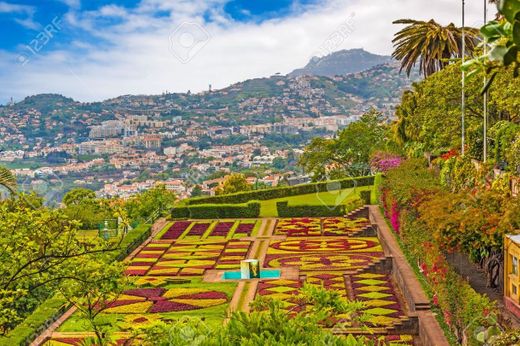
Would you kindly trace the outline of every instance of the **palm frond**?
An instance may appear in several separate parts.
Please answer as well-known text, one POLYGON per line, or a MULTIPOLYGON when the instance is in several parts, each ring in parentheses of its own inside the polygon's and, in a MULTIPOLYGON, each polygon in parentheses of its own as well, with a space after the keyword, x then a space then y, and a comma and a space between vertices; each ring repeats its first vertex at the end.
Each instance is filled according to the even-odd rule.
POLYGON ((462 28, 456 27, 453 23, 446 26, 442 26, 433 20, 427 21, 418 21, 410 19, 403 19, 392 22, 395 24, 402 24, 407 26, 394 35, 393 43, 395 49, 392 55, 395 59, 401 61, 401 71, 404 70, 409 75, 417 63, 420 71, 424 76, 428 76, 442 69, 450 63, 450 59, 462 57, 462 37, 463 29, 465 34, 466 54, 470 56, 472 55, 478 43, 479 31, 474 28, 462 28))
POLYGON ((9 190, 11 194, 16 194, 17 190, 17 185, 16 178, 12 173, 11 171, 4 167, 0 167, 0 186, 2 186, 9 190))

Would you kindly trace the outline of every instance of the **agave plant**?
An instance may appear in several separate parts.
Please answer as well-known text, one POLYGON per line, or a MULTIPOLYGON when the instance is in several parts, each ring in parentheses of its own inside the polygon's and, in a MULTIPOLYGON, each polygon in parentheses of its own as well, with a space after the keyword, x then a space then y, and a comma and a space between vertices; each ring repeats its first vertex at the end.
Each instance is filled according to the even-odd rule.
POLYGON ((17 188, 17 184, 15 176, 11 173, 11 171, 4 167, 0 167, 0 186, 2 186, 6 188, 12 194, 16 194, 17 188))
POLYGON ((394 24, 403 24, 407 25, 406 27, 395 34, 393 41, 395 49, 392 55, 395 59, 401 61, 401 71, 404 69, 409 76, 414 66, 419 63, 420 73, 426 77, 442 69, 450 63, 450 59, 462 57, 462 43, 463 31, 465 36, 466 50, 466 54, 471 56, 475 49, 478 43, 479 31, 474 28, 460 28, 452 24, 444 27, 433 20, 427 22, 408 19, 402 19, 394 22, 394 24))

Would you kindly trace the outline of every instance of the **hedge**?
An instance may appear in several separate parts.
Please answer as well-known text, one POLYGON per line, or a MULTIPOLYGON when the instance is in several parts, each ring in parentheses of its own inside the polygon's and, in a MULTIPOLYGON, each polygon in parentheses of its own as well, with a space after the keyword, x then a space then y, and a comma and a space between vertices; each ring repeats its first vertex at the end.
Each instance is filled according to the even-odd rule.
POLYGON ((383 178, 383 177, 382 173, 377 173, 374 179, 374 183, 373 192, 371 196, 370 204, 375 205, 379 204, 381 197, 381 186, 383 178))
POLYGON ((369 186, 374 184, 374 176, 368 176, 366 177, 349 178, 338 180, 320 182, 289 187, 282 187, 258 190, 241 192, 225 195, 214 196, 195 198, 187 200, 186 203, 190 205, 207 204, 231 204, 246 203, 253 200, 266 200, 313 193, 338 190, 360 186, 369 186))
MULTIPOLYGON (((44 301, 36 308, 34 312, 30 315, 5 337, 0 337, 0 345, 28 345, 39 335, 71 307, 64 298, 54 294, 54 296, 44 301)), ((116 260, 121 261, 151 235, 151 225, 147 224, 142 224, 130 231, 121 242, 118 252, 114 254, 116 260)))
POLYGON ((362 200, 363 204, 367 205, 371 203, 372 195, 373 195, 373 191, 369 190, 370 191, 360 191, 360 199, 362 200))
POLYGON ((182 207, 177 207, 172 210, 172 218, 182 218, 203 219, 226 218, 259 218, 261 205, 257 202, 250 202, 246 204, 209 204, 193 205, 182 207))
POLYGON ((276 202, 278 215, 280 217, 325 217, 342 216, 346 214, 345 205, 307 205, 289 206, 287 201, 281 202, 276 202))

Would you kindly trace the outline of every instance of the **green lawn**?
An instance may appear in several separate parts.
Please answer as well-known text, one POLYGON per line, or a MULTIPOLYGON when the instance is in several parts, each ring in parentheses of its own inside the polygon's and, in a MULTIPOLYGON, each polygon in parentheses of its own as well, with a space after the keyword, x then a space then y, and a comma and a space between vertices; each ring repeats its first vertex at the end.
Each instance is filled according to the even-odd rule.
POLYGON ((364 187, 359 187, 334 191, 319 192, 308 194, 275 199, 260 201, 261 205, 260 217, 276 217, 277 215, 276 203, 282 201, 288 201, 290 206, 303 205, 337 205, 342 204, 346 205, 350 204, 358 198, 361 191, 370 191, 374 188, 371 186, 362 186, 364 187))

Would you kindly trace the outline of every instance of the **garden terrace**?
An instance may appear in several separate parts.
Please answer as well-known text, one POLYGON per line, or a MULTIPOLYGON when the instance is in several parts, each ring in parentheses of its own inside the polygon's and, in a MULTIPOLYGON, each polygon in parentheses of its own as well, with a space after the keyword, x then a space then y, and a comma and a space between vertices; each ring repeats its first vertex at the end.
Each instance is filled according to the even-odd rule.
MULTIPOLYGON (((103 313, 118 339, 123 340, 129 336, 134 326, 148 325, 158 320, 169 322, 184 316, 203 317, 209 326, 217 328, 231 311, 249 311, 251 301, 258 296, 267 296, 281 301, 285 310, 291 315, 303 308, 297 297, 304 284, 315 285, 339 292, 344 298, 364 302, 362 311, 367 317, 364 327, 350 322, 348 315, 333 316, 335 325, 330 331, 340 335, 348 334, 363 335, 388 345, 413 345, 428 339, 423 335, 421 327, 435 320, 420 321, 416 297, 407 293, 418 288, 408 287, 409 283, 401 263, 396 264, 395 258, 402 256, 384 242, 387 236, 380 234, 382 225, 373 226, 367 208, 360 208, 342 217, 323 217, 199 220, 173 220, 168 223, 127 260, 128 265, 126 273, 134 279, 132 288, 117 297, 103 313), (241 259, 259 258, 263 268, 281 269, 282 277, 273 279, 224 280, 221 275, 227 271, 239 271, 241 259)), ((74 314, 54 332, 51 342, 54 345, 76 345, 91 333, 78 314, 74 314)))

